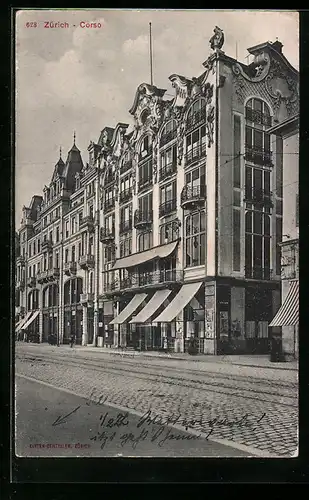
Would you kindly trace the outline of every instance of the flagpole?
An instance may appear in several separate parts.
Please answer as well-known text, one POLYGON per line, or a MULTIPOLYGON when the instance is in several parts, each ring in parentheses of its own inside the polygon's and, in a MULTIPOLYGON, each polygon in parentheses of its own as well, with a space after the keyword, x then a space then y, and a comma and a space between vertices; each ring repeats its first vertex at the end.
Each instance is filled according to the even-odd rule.
POLYGON ((150 73, 151 85, 153 85, 153 70, 152 53, 152 35, 151 26, 151 22, 149 22, 149 32, 150 50, 150 73))

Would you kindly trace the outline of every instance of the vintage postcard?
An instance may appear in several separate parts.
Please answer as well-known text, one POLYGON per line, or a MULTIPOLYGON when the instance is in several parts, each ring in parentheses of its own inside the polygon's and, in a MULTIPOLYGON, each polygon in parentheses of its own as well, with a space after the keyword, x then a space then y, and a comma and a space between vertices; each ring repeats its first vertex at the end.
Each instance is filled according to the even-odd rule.
POLYGON ((297 12, 279 11, 22 9, 15 12, 15 315, 12 335, 15 354, 15 454, 20 457, 298 457, 298 334, 299 312, 298 230, 299 17, 297 12))

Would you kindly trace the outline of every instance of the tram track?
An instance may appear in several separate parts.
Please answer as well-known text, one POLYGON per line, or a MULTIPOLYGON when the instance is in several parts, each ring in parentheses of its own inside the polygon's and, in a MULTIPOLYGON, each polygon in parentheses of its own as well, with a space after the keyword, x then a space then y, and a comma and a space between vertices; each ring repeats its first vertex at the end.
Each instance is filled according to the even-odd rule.
POLYGON ((150 379, 153 383, 158 382, 225 395, 280 405, 290 407, 298 407, 297 389, 296 385, 284 382, 280 383, 264 379, 259 379, 238 375, 231 376, 226 374, 190 369, 181 370, 180 368, 170 367, 166 367, 156 363, 146 364, 139 360, 138 366, 131 361, 121 359, 121 366, 115 364, 115 359, 105 359, 96 360, 82 356, 75 356, 75 358, 57 353, 57 357, 43 353, 36 356, 25 354, 21 356, 17 352, 16 360, 24 362, 57 364, 63 366, 81 367, 86 370, 103 372, 123 377, 132 377, 136 379, 145 380, 150 379), (282 392, 282 391, 295 390, 296 396, 282 392), (158 373, 160 369, 166 372, 173 372, 173 374, 165 373, 158 373), (269 390, 271 387, 279 389, 275 391, 269 390), (254 388, 247 386, 254 383, 254 388), (194 376, 198 377, 198 379, 188 378, 194 376), (279 401, 282 397, 287 401, 279 401))

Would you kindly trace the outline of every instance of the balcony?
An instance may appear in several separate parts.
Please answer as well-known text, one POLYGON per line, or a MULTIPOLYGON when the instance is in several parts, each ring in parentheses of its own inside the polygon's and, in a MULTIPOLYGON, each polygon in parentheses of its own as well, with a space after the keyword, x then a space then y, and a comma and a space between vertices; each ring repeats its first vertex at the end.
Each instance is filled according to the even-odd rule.
POLYGON ((263 150, 262 149, 248 146, 246 146, 245 151, 245 160, 254 164, 259 165, 271 167, 273 166, 272 157, 272 152, 263 150))
POLYGON ((147 273, 136 273, 122 280, 117 284, 120 290, 135 288, 138 288, 150 285, 157 285, 171 283, 178 283, 183 281, 184 277, 183 270, 170 269, 166 270, 151 271, 147 273))
POLYGON ((152 224, 153 220, 153 212, 151 211, 146 211, 136 210, 134 216, 134 227, 137 229, 142 229, 152 224))
POLYGON ((264 113, 258 110, 254 110, 250 108, 246 108, 246 110, 245 114, 246 120, 250 121, 253 123, 263 125, 269 127, 271 127, 271 116, 264 113))
POLYGON ((147 188, 148 187, 152 186, 153 182, 152 176, 151 178, 143 178, 139 180, 138 185, 138 190, 140 191, 147 188))
POLYGON ((271 280, 273 277, 273 272, 271 269, 267 268, 263 268, 260 266, 254 266, 252 267, 246 267, 245 270, 245 276, 246 278, 262 280, 271 280))
POLYGON ((159 209, 159 217, 162 217, 167 215, 176 210, 177 202, 176 198, 171 200, 167 201, 164 203, 160 204, 159 209))
POLYGON ((46 240, 42 242, 41 247, 42 252, 46 251, 51 252, 53 247, 53 242, 50 240, 46 240))
POLYGON ((113 228, 100 228, 100 241, 105 244, 108 244, 114 241, 115 235, 115 227, 111 227, 113 228))
POLYGON ((177 164, 176 162, 172 162, 162 167, 161 168, 159 171, 159 181, 161 181, 171 176, 175 173, 177 172, 177 164))
POLYGON ((20 290, 24 290, 25 286, 25 280, 22 278, 18 280, 17 279, 15 283, 16 289, 20 290))
POLYGON ((206 157, 206 143, 202 143, 194 147, 190 150, 186 152, 185 159, 186 166, 192 165, 193 164, 206 157))
POLYGON ((164 134, 161 135, 160 142, 160 147, 161 147, 175 139, 177 135, 177 130, 176 128, 174 129, 169 131, 164 134))
POLYGON ((64 263, 64 273, 69 276, 70 274, 75 275, 77 271, 77 264, 75 261, 72 261, 64 263))
POLYGON ((92 306, 93 304, 94 298, 94 294, 92 293, 85 293, 80 295, 80 303, 86 305, 92 306))
POLYGON ((37 275, 37 279, 38 283, 42 284, 47 282, 48 281, 47 276, 47 271, 40 271, 37 275))
POLYGON ((111 293, 116 291, 120 289, 120 285, 119 280, 115 280, 104 284, 104 292, 107 293, 111 293))
POLYGON ((255 205, 259 205, 264 206, 273 207, 272 196, 272 192, 263 190, 246 189, 245 200, 243 200, 247 203, 251 203, 255 205))
POLYGON ((128 232, 132 230, 132 221, 130 220, 126 220, 128 221, 122 221, 119 226, 119 233, 123 234, 124 233, 128 232))
POLYGON ((94 268, 94 255, 89 254, 87 255, 81 256, 79 259, 79 264, 82 269, 94 268))
POLYGON ((115 199, 113 198, 109 198, 111 199, 107 199, 103 202, 104 210, 107 211, 114 209, 115 205, 115 199))
POLYGON ((84 217, 83 217, 79 225, 79 229, 82 230, 84 229, 91 233, 94 232, 94 220, 93 216, 89 215, 84 217))
POLYGON ((122 174, 126 172, 132 168, 132 160, 129 160, 121 164, 120 170, 120 174, 122 174))
POLYGON ((133 192, 133 188, 131 187, 128 188, 120 192, 119 197, 119 201, 120 203, 124 203, 130 200, 131 200, 133 192))
POLYGON ((204 108, 191 114, 187 119, 186 125, 187 131, 188 131, 206 122, 206 109, 204 108))
POLYGON ((187 185, 183 189, 181 193, 181 207, 184 209, 191 209, 195 208, 200 205, 203 205, 206 199, 206 185, 195 186, 191 186, 187 185))
POLYGON ((54 267, 54 268, 48 270, 47 273, 47 277, 48 281, 53 281, 58 279, 60 275, 60 271, 59 268, 54 267))
POLYGON ((27 281, 27 283, 28 287, 32 288, 36 286, 36 278, 34 277, 29 277, 27 281))

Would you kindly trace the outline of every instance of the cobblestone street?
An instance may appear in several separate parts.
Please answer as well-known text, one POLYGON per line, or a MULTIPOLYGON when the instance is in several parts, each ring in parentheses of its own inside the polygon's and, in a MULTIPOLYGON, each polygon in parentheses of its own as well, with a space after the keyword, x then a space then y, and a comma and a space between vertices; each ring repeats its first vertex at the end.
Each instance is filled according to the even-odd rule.
POLYGON ((90 398, 97 402, 102 395, 106 404, 112 404, 141 414, 151 410, 152 414, 175 421, 189 430, 208 433, 212 430, 209 440, 222 440, 256 449, 261 457, 261 452, 268 456, 291 456, 297 451, 298 399, 297 370, 252 368, 228 363, 181 361, 167 358, 163 359, 139 356, 121 356, 110 353, 76 348, 72 349, 63 346, 59 348, 46 345, 32 345, 20 343, 16 345, 16 375, 21 375, 45 382, 59 388, 66 389, 79 396, 90 398))

